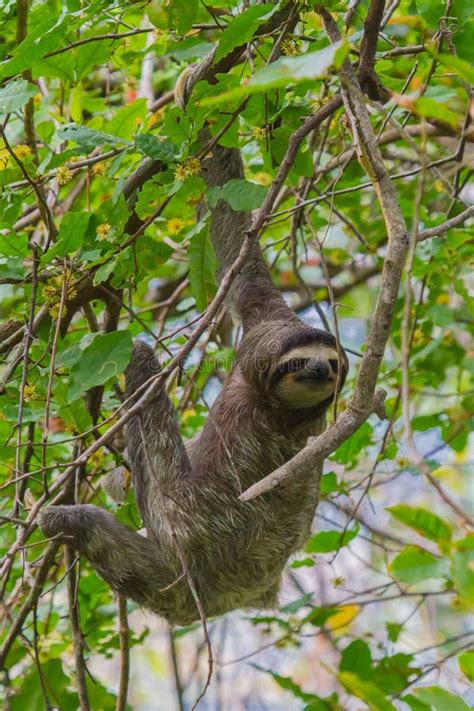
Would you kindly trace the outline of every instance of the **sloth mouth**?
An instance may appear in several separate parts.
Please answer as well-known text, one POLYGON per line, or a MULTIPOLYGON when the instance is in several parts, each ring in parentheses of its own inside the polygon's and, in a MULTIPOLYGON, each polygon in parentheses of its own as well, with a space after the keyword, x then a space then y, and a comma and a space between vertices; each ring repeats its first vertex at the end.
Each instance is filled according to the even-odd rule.
POLYGON ((320 375, 315 373, 313 374, 306 373, 306 374, 300 376, 296 378, 298 382, 308 383, 315 384, 325 384, 332 383, 333 379, 328 375, 320 375))

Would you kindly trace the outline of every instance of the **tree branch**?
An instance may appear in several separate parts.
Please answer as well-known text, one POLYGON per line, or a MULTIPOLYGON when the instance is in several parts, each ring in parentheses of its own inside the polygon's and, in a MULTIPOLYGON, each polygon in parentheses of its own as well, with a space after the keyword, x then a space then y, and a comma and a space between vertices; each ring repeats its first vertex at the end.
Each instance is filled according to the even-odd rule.
MULTIPOLYGON (((352 398, 346 411, 324 432, 316 438, 310 438, 305 448, 292 459, 274 472, 248 489, 240 497, 242 501, 248 501, 276 487, 289 478, 313 471, 318 462, 326 457, 351 436, 373 411, 378 410, 384 395, 383 391, 375 391, 377 377, 389 335, 408 245, 407 229, 392 182, 385 167, 375 134, 372 128, 358 80, 350 63, 347 59, 340 70, 342 98, 350 124, 358 159, 374 186, 382 212, 388 235, 388 248, 383 270, 381 284, 364 355, 362 359, 352 398)), ((317 9, 322 18, 327 33, 334 44, 340 37, 337 25, 330 14, 321 6, 317 9)))

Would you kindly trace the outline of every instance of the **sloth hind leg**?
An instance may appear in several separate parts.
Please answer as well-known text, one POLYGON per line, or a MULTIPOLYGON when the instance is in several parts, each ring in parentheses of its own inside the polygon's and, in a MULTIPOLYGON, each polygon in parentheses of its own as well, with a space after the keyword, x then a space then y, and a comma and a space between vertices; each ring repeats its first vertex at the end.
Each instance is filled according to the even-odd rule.
MULTIPOLYGON (((155 396, 140 413, 129 420, 125 428, 125 440, 128 458, 131 464, 133 482, 138 505, 144 524, 148 530, 158 535, 160 527, 160 503, 165 495, 179 501, 180 493, 192 469, 180 433, 175 411, 167 395, 164 381, 159 385, 155 396)), ((160 372, 160 367, 152 349, 142 342, 136 342, 134 348, 130 364, 126 372, 126 397, 132 396, 141 385, 160 372)), ((140 392, 137 398, 144 393, 140 392)))
POLYGON ((92 505, 59 505, 47 507, 41 514, 39 524, 42 531, 47 537, 58 536, 65 542, 70 542, 72 546, 87 558, 93 567, 115 592, 128 596, 140 604, 152 609, 159 606, 160 590, 171 584, 177 578, 176 573, 165 562, 160 552, 159 543, 141 536, 120 523, 109 513, 92 505))

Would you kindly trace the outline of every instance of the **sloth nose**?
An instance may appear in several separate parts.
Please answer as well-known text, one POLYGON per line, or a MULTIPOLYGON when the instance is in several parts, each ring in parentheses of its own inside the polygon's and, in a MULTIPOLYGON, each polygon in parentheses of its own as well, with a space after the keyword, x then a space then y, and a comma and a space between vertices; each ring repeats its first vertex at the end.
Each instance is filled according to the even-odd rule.
POLYGON ((313 377, 320 378, 325 378, 329 376, 330 371, 328 363, 319 359, 312 359, 307 363, 306 367, 309 372, 313 377))

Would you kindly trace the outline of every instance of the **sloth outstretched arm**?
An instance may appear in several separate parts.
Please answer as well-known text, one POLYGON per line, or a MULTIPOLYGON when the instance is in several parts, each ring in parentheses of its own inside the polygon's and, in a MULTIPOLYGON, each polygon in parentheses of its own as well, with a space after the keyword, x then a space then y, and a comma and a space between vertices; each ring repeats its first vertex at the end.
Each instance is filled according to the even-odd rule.
MULTIPOLYGON (((41 513, 40 527, 47 536, 61 535, 86 557, 97 571, 116 592, 129 596, 141 605, 154 608, 158 605, 154 601, 158 597, 162 606, 166 595, 160 592, 173 585, 182 573, 182 566, 176 556, 167 555, 168 548, 159 544, 160 538, 171 538, 169 522, 162 514, 167 501, 173 502, 179 495, 178 490, 190 473, 190 463, 180 434, 175 412, 162 382, 154 399, 143 413, 131 419, 126 427, 126 442, 138 508, 147 531, 147 537, 138 534, 119 522, 112 514, 92 505, 72 505, 50 506, 41 513)), ((139 341, 134 347, 132 358, 126 373, 126 395, 132 395, 143 384, 159 372, 159 364, 151 349, 139 341)))
MULTIPOLYGON (((281 319, 288 321, 298 321, 297 317, 287 305, 273 282, 267 265, 258 244, 254 243, 246 261, 233 283, 231 291, 231 301, 234 309, 245 330, 258 323, 265 321, 281 319)), ((211 211, 211 237, 214 249, 218 259, 220 278, 233 263, 238 255, 251 222, 251 215, 247 212, 237 212, 221 199, 211 211)), ((212 155, 203 161, 203 175, 209 187, 221 186, 233 179, 243 179, 244 173, 241 155, 238 149, 215 145, 212 149, 212 155)), ((203 135, 209 138, 207 131, 203 131, 203 135)))

